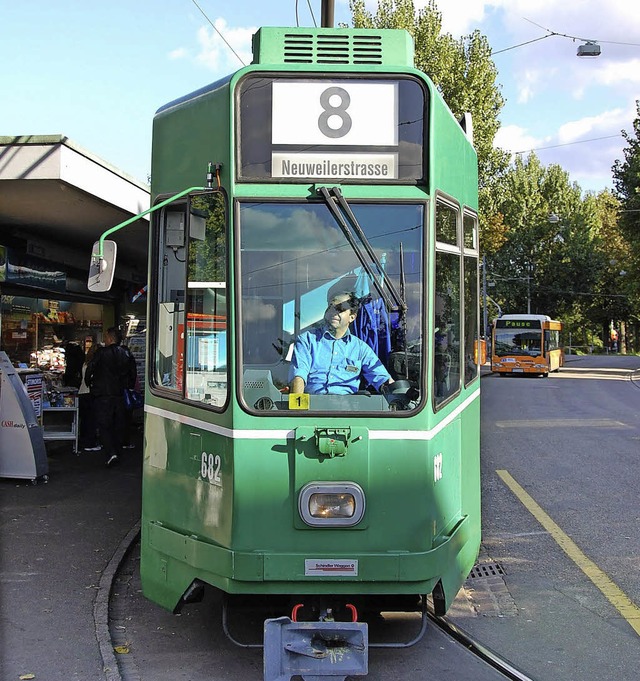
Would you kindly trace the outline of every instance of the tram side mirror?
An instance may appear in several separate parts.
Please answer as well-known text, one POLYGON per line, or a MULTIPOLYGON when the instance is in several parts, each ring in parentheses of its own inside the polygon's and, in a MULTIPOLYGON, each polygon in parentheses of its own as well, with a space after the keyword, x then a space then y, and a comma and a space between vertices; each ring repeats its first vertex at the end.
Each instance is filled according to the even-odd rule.
POLYGON ((93 245, 88 278, 88 289, 93 292, 105 292, 110 290, 114 276, 116 263, 117 245, 115 241, 105 240, 102 245, 102 254, 100 257, 100 244, 98 240, 93 245))

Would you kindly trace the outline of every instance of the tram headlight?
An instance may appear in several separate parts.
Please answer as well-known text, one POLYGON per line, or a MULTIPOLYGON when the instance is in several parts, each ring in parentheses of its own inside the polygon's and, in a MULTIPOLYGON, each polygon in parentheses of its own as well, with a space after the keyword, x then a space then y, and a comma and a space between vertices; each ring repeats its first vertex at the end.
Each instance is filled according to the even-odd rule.
POLYGON ((352 518, 355 511, 355 500, 352 494, 346 493, 335 494, 331 493, 313 493, 309 500, 309 509, 310 515, 314 518, 352 518))
POLYGON ((335 526, 342 527, 356 525, 363 518, 365 507, 364 492, 360 486, 351 482, 314 482, 306 485, 301 491, 299 497, 299 513, 304 522, 311 526, 335 526))

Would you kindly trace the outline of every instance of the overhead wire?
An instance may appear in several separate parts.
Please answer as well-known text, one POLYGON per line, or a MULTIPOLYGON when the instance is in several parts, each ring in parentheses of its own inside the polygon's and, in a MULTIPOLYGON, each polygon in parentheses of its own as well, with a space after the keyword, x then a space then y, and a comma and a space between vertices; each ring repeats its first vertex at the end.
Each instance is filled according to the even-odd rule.
MULTIPOLYGON (((246 64, 226 39, 220 30, 217 28, 204 11, 198 4, 196 0, 192 0, 193 3, 201 13, 214 30, 233 53, 243 66, 246 66, 246 64)), ((314 26, 317 27, 317 23, 311 4, 310 0, 307 0, 307 4, 314 26)), ((299 27, 298 4, 300 0, 295 0, 295 10, 296 26, 299 27)))
MULTIPOLYGON (((313 22, 314 28, 317 28, 317 24, 315 16, 311 5, 311 1, 307 0, 307 5, 313 22)), ((295 0, 295 11, 296 27, 300 27, 299 15, 298 11, 299 5, 299 0, 295 0)))
POLYGON ((514 154, 519 154, 528 153, 534 151, 538 151, 552 149, 567 146, 589 142, 615 138, 623 136, 621 132, 617 134, 581 140, 542 147, 540 147, 524 150, 510 152, 514 154))
POLYGON ((579 40, 587 42, 592 42, 606 44, 614 44, 632 46, 640 46, 640 44, 615 41, 599 40, 591 38, 586 38, 559 33, 545 27, 531 20, 525 18, 525 20, 549 32, 550 35, 557 35, 562 37, 566 37, 575 40, 579 40))
POLYGON ((317 27, 317 23, 314 15, 310 0, 307 0, 307 4, 313 21, 314 27, 317 27))
POLYGON ((493 56, 498 54, 515 49, 522 46, 537 42, 550 37, 556 34, 549 34, 542 36, 507 48, 496 51, 492 51, 491 54, 493 56))
POLYGON ((555 36, 568 38, 575 41, 576 40, 583 41, 587 43, 607 44, 611 44, 631 46, 640 46, 640 44, 615 41, 599 40, 591 38, 585 38, 555 31, 541 25, 525 17, 524 20, 548 32, 547 34, 522 43, 499 50, 491 52, 492 56, 496 55, 533 43, 555 36))
MULTIPOLYGON (((570 39, 584 41, 588 43, 601 43, 640 46, 640 44, 611 41, 605 41, 585 38, 554 31, 531 20, 525 17, 524 20, 546 31, 546 35, 497 51, 492 51, 491 55, 495 55, 554 36, 569 38, 570 39)), ((525 150, 513 151, 512 154, 520 154, 551 149, 589 142, 615 138, 622 136, 622 132, 617 134, 564 143, 542 147, 538 147, 525 150)))
POLYGON ((222 34, 195 0, 192 0, 193 3, 202 14, 211 26, 233 53, 241 63, 244 66, 246 66, 245 62, 242 59, 222 34))

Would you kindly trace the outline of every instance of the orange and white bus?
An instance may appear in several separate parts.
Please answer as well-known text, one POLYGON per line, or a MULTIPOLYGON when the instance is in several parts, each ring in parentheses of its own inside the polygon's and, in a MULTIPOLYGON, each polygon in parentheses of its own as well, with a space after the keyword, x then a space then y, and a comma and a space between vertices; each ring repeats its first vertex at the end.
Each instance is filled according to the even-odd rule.
POLYGON ((549 372, 556 371, 564 364, 564 350, 560 343, 560 335, 563 326, 561 321, 552 320, 549 316, 533 314, 509 314, 494 320, 492 338, 492 372, 504 374, 531 374, 548 376, 549 372))

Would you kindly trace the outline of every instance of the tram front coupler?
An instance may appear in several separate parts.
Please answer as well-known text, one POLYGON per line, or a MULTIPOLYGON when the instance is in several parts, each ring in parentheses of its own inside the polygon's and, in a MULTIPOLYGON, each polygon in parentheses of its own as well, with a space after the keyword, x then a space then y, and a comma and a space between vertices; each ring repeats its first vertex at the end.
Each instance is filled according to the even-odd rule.
POLYGON ((291 617, 280 617, 266 620, 264 624, 264 681, 289 681, 292 677, 300 675, 305 681, 320 681, 324 679, 345 680, 347 676, 365 676, 368 672, 368 624, 357 621, 357 613, 354 606, 348 606, 352 613, 352 622, 334 621, 330 608, 323 612, 318 621, 296 621, 300 606, 294 606, 291 617))

